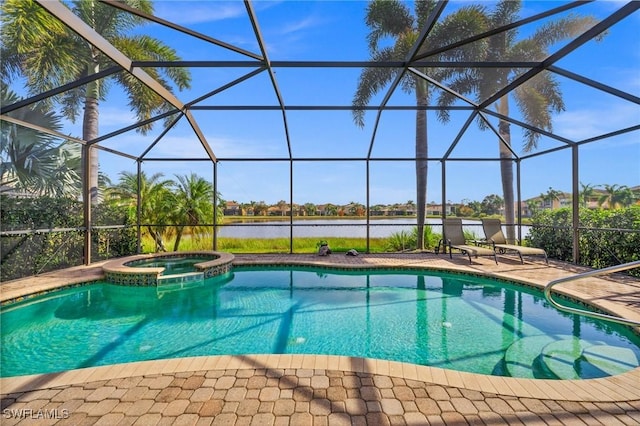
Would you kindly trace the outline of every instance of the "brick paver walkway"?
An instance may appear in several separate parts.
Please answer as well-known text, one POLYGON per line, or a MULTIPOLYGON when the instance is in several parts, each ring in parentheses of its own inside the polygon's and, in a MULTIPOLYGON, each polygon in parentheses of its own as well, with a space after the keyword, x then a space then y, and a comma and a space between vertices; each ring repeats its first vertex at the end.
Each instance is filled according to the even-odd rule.
POLYGON ((228 369, 142 376, 100 381, 7 395, 2 398, 3 425, 49 424, 68 425, 284 425, 386 425, 475 424, 497 425, 506 424, 631 425, 640 424, 640 400, 601 403, 525 398, 476 391, 381 375, 330 370, 294 369, 228 369), (37 419, 46 415, 59 419, 37 419))

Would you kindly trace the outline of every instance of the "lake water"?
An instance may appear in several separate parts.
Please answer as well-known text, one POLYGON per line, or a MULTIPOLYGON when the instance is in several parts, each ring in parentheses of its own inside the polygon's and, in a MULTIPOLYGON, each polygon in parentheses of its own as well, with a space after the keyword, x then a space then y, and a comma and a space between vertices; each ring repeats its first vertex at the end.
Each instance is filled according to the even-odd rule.
MULTIPOLYGON (((319 219, 293 220, 293 237, 343 237, 366 238, 367 232, 366 219, 319 219)), ((271 221, 267 222, 230 224, 219 227, 218 237, 237 238, 288 238, 290 234, 290 223, 286 221, 271 221)), ((369 234, 370 238, 385 238, 402 231, 410 233, 416 225, 416 218, 392 218, 388 219, 370 219, 369 234)), ((484 236, 480 220, 463 220, 464 229, 473 233, 480 238, 484 236)), ((431 225, 435 233, 442 233, 441 219, 427 219, 426 222, 431 225)), ((523 237, 528 232, 528 227, 523 227, 523 237)))

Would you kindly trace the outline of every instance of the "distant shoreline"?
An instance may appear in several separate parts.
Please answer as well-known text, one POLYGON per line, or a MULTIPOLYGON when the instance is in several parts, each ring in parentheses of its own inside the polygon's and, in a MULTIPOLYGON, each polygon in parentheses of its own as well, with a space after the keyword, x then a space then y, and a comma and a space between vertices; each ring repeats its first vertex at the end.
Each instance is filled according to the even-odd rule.
MULTIPOLYGON (((224 216, 224 220, 223 224, 228 224, 254 222, 271 222, 276 221, 289 222, 292 218, 289 216, 224 216)), ((349 215, 341 216, 336 215, 330 216, 316 216, 293 216, 293 220, 299 221, 310 220, 357 220, 355 219, 365 220, 367 216, 353 216, 349 215)), ((382 216, 376 215, 368 217, 372 221, 378 220, 401 219, 417 219, 417 215, 409 215, 403 216, 399 215, 395 216, 382 216)), ((460 217, 463 219, 480 221, 482 219, 478 217, 460 217)), ((426 219, 440 219, 442 216, 428 215, 426 219)), ((530 219, 524 217, 521 224, 530 224, 530 219)), ((495 217, 500 218, 504 223, 504 217, 498 216, 486 216, 489 217, 495 217)))

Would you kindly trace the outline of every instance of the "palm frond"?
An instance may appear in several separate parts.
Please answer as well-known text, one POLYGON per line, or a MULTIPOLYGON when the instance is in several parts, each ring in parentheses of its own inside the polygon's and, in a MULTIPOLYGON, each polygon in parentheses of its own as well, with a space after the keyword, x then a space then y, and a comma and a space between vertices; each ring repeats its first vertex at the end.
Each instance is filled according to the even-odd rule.
MULTIPOLYGON (((354 107, 353 114, 354 121, 359 127, 364 127, 364 118, 365 112, 363 108, 368 105, 372 97, 388 84, 394 78, 399 70, 386 67, 372 67, 370 68, 365 68, 360 76, 357 90, 352 102, 354 107)), ((371 60, 378 61, 388 61, 394 59, 395 52, 393 48, 387 48, 377 52, 371 60)))
POLYGON ((415 23, 410 11, 404 3, 397 0, 372 0, 367 7, 366 16, 366 24, 371 30, 367 37, 369 48, 372 52, 379 50, 379 41, 385 37, 391 37, 396 38, 409 30, 413 29, 415 23))
POLYGON ((555 44, 561 41, 575 37, 579 35, 596 24, 598 20, 590 16, 578 16, 570 13, 567 17, 549 22, 539 27, 531 38, 532 40, 544 49, 548 49, 555 44))
MULTIPOLYGON (((490 28, 490 23, 487 18, 486 8, 481 5, 473 5, 460 8, 460 9, 454 13, 447 16, 437 25, 434 28, 427 38, 425 45, 421 50, 422 52, 432 49, 443 47, 486 31, 490 28)), ((470 44, 440 53, 437 57, 438 60, 453 61, 471 61, 478 60, 484 57, 486 50, 487 41, 483 39, 470 44)))
MULTIPOLYGON (((521 112, 526 122, 536 128, 548 131, 552 131, 552 112, 558 112, 564 109, 564 105, 559 84, 550 73, 541 73, 516 89, 515 94, 516 101, 521 112)), ((524 151, 527 152, 537 147, 537 143, 540 137, 539 133, 529 129, 525 129, 524 151)))

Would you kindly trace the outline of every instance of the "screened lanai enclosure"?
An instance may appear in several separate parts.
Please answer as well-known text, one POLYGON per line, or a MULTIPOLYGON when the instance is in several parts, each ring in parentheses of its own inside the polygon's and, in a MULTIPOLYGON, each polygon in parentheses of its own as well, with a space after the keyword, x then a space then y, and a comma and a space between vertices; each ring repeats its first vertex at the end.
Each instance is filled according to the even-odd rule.
POLYGON ((480 237, 479 216, 499 215, 509 238, 525 244, 544 245, 550 257, 577 263, 601 249, 611 265, 639 259, 640 119, 640 2, 484 1, 473 2, 319 1, 106 1, 6 0, 2 5, 2 187, 2 276, 5 280, 143 251, 202 249, 236 252, 300 253, 308 249, 309 241, 328 241, 334 250, 385 251, 435 251, 444 217, 461 216, 470 235, 480 237))

